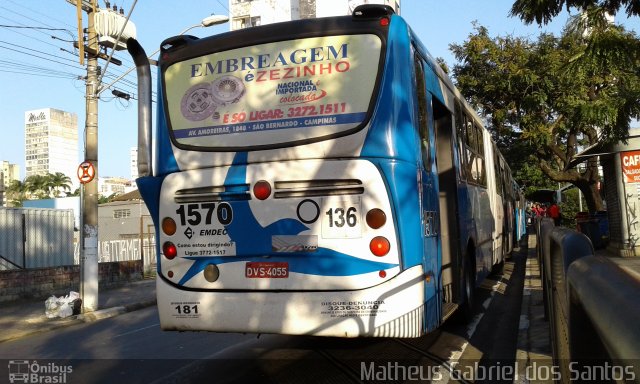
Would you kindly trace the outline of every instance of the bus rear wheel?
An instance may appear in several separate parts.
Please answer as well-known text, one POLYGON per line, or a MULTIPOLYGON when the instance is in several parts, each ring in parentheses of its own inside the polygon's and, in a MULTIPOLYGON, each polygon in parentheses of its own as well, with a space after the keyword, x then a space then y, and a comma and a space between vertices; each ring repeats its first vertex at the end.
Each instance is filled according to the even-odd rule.
POLYGON ((475 291, 475 271, 468 255, 463 259, 462 284, 462 292, 461 303, 458 312, 459 321, 466 324, 472 320, 474 315, 475 291))

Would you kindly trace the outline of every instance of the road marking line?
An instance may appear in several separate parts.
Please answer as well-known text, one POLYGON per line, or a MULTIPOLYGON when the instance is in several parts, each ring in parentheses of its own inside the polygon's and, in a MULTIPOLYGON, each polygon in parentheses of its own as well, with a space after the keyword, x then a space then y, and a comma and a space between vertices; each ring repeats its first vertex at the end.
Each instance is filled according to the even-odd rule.
POLYGON ((146 327, 141 328, 124 333, 115 336, 112 338, 116 338, 118 337, 127 335, 138 332, 144 330, 154 327, 159 326, 159 323, 155 323, 146 327))

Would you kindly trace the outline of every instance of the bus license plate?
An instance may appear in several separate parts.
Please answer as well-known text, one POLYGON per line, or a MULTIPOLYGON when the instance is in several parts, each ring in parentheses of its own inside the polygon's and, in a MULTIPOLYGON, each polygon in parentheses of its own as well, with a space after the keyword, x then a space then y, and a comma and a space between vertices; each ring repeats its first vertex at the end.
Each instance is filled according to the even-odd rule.
POLYGON ((245 269, 245 278, 288 278, 289 274, 289 267, 287 262, 247 262, 245 269))

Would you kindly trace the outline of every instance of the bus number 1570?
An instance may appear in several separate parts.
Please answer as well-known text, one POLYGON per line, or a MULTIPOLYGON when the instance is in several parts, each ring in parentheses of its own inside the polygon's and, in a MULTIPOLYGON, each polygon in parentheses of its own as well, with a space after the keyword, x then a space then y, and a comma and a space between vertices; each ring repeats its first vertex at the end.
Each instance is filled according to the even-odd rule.
POLYGON ((180 218, 181 225, 186 225, 187 223, 194 226, 200 224, 204 218, 204 222, 207 226, 211 224, 215 211, 215 217, 220 224, 227 225, 231 223, 233 218, 233 212, 230 204, 223 202, 221 203, 211 203, 189 204, 181 205, 176 211, 180 218))

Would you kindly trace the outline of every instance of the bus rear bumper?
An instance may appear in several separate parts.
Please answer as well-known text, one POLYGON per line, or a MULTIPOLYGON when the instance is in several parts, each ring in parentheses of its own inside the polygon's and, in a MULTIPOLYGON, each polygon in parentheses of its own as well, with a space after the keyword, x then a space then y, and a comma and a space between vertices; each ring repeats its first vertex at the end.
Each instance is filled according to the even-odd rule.
POLYGON ((243 292, 233 291, 186 291, 177 289, 160 278, 157 279, 158 307, 162 330, 264 333, 345 337, 420 337, 424 332, 424 280, 424 273, 421 266, 416 266, 404 271, 396 277, 376 286, 361 290, 345 291, 282 291, 278 292, 260 291, 243 292))

